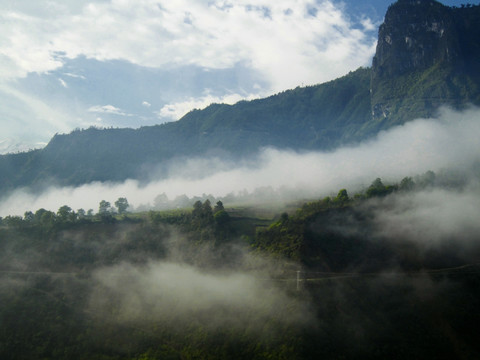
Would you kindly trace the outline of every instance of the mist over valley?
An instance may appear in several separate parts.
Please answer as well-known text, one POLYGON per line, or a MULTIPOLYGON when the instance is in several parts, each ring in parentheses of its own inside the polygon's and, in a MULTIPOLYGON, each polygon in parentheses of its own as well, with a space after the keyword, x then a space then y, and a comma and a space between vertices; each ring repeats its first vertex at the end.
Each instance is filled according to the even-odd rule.
POLYGON ((12 79, 0 77, 0 90, 11 100, 3 112, 19 119, 18 102, 30 104, 24 114, 43 113, 50 126, 63 126, 43 148, 0 155, 0 359, 8 359, 346 359, 479 359, 480 289, 480 123, 479 5, 402 0, 391 3, 382 21, 345 12, 351 8, 367 10, 368 6, 304 0, 255 6, 245 3, 191 3, 188 13, 171 4, 91 1, 87 7, 53 2, 33 14, 15 4, 4 16, 19 33, 30 33, 25 18, 38 28, 57 10, 60 20, 52 19, 50 50, 37 49, 38 65, 29 56, 19 63, 13 34, 10 48, 0 42, 0 57, 7 58, 12 79), (87 105, 99 125, 115 120, 144 122, 138 127, 92 126, 91 122, 72 131, 68 118, 61 121, 62 105, 53 110, 48 107, 70 94, 76 103, 69 114, 79 117, 86 98, 108 99, 100 93, 106 84, 118 84, 110 91, 124 105, 87 105), (143 19, 142 38, 134 27, 130 36, 120 45, 114 36, 101 52, 88 32, 71 30, 91 18, 117 28, 143 19), (283 91, 278 88, 294 78, 305 79, 318 67, 337 71, 351 63, 357 68, 340 77, 283 91), (249 44, 239 29, 247 36, 263 28, 283 35, 266 43, 261 35, 249 44), (113 75, 127 70, 138 92, 123 90, 113 75), (29 83, 34 90, 51 87, 50 102, 23 92, 29 83), (186 96, 208 85, 199 99, 175 96, 193 78, 186 96), (170 84, 169 101, 152 96, 170 84), (163 44, 144 52, 154 33, 163 44), (177 115, 176 121, 151 123, 154 111, 160 119, 177 115), (269 52, 286 56, 277 62, 264 52, 267 43, 269 52), (299 70, 282 76, 291 61, 299 70), (103 72, 111 79, 95 84, 103 72), (160 49, 170 49, 173 62, 160 49), (198 48, 195 41, 211 39, 198 48), (209 26, 217 23, 224 35, 209 26), (378 41, 369 34, 378 28, 378 41), (358 62, 369 57, 371 66, 358 62))
POLYGON ((441 172, 459 172, 466 182, 474 181, 479 161, 480 146, 476 137, 480 130, 478 120, 479 110, 475 108, 460 112, 444 108, 438 119, 418 119, 380 133, 376 137, 358 144, 341 147, 328 152, 298 151, 268 148, 239 162, 227 156, 218 156, 173 160, 159 167, 153 165, 144 180, 129 179, 121 183, 109 182, 96 182, 75 187, 47 186, 40 191, 21 188, 4 195, 0 207, 0 215, 19 215, 42 208, 53 211, 66 204, 74 209, 97 210, 100 200, 106 200, 112 203, 120 197, 127 197, 132 210, 136 208, 147 210, 160 206, 166 209, 193 205, 195 200, 179 203, 174 199, 202 197, 206 194, 222 200, 230 198, 259 204, 263 202, 282 204, 297 200, 319 198, 336 194, 339 188, 346 188, 352 193, 365 190, 377 176, 388 182, 399 182, 403 177, 419 175, 428 171, 441 172), (154 202, 159 195, 164 195, 163 205, 154 202))

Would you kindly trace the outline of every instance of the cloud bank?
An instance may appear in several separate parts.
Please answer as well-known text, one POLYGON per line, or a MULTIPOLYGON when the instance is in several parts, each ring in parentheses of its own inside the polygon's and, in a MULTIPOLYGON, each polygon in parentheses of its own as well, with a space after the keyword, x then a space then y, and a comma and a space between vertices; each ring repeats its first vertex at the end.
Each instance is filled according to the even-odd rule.
POLYGON ((445 109, 439 119, 420 119, 381 133, 375 138, 359 145, 340 148, 332 152, 315 152, 301 153, 272 149, 264 149, 255 160, 240 164, 222 159, 194 159, 172 162, 168 169, 166 178, 141 185, 137 180, 129 180, 121 184, 93 183, 78 187, 50 188, 38 196, 27 191, 17 190, 0 203, 0 216, 16 214, 21 215, 28 210, 35 210, 41 207, 55 211, 65 203, 73 208, 97 209, 100 200, 114 201, 120 197, 126 197, 133 206, 152 204, 157 195, 164 193, 171 199, 179 195, 198 196, 209 194, 220 197, 246 190, 252 192, 259 188, 268 187, 290 196, 288 200, 319 197, 334 194, 341 188, 347 188, 351 193, 367 188, 374 178, 380 177, 386 182, 397 182, 406 176, 413 176, 431 170, 435 171, 448 170, 466 173, 480 161, 480 145, 476 135, 480 133, 479 110, 473 109, 460 113, 445 109))
POLYGON ((273 90, 277 91, 303 83, 308 84, 331 79, 344 73, 353 68, 369 63, 374 50, 375 38, 366 34, 374 29, 369 19, 363 18, 358 28, 343 12, 339 5, 329 1, 302 0, 298 1, 283 0, 279 1, 263 0, 254 4, 244 0, 232 2, 219 1, 205 2, 186 0, 171 2, 115 0, 111 1, 90 1, 82 6, 68 2, 50 1, 44 8, 33 11, 17 6, 1 13, 3 41, 0 45, 0 55, 3 59, 3 76, 12 77, 24 76, 30 72, 48 72, 62 67, 64 58, 75 58, 81 55, 99 60, 122 59, 141 66, 154 67, 193 65, 211 69, 224 69, 244 61, 270 78, 273 90))
POLYGON ((455 191, 443 189, 438 189, 407 194, 400 196, 390 197, 381 202, 379 207, 380 211, 375 211, 375 225, 378 236, 403 242, 408 241, 413 241, 425 248, 433 247, 441 243, 447 243, 452 240, 458 245, 462 244, 462 248, 467 248, 471 241, 475 240, 475 246, 479 245, 480 224, 478 220, 480 213, 480 184, 476 183, 461 191, 455 191))
POLYGON ((209 330, 221 328, 256 328, 259 335, 267 319, 275 318, 277 314, 283 313, 282 323, 307 322, 306 309, 302 309, 302 313, 292 314, 285 310, 295 302, 281 291, 256 277, 240 271, 229 273, 216 274, 203 271, 187 264, 166 262, 150 262, 145 267, 126 263, 99 269, 93 275, 94 288, 90 301, 89 311, 108 319, 109 309, 113 303, 120 315, 110 320, 126 324, 139 323, 157 323, 168 324, 173 327, 181 327, 194 321, 202 323, 209 330))

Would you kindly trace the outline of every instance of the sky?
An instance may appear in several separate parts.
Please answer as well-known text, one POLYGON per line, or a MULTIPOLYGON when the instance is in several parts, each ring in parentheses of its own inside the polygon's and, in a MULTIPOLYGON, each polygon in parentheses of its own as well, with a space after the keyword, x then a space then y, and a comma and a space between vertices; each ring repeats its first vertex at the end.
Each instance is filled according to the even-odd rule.
MULTIPOLYGON (((91 0, 0 0, 0 153, 43 147, 55 133, 68 133, 76 128, 101 127, 140 127, 177 120, 193 108, 203 108, 212 103, 234 103, 240 100, 264 97, 287 89, 320 83, 334 79, 362 66, 370 66, 375 49, 377 33, 390 0, 357 1, 319 0, 91 0)), ((444 0, 445 5, 459 5, 462 1, 444 0)))

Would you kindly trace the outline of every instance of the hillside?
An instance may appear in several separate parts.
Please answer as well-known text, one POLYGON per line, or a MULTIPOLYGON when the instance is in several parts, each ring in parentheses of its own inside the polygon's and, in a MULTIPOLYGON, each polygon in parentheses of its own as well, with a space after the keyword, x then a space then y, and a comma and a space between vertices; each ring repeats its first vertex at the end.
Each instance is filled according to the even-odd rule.
POLYGON ((162 177, 162 168, 171 160, 186 157, 212 156, 242 158, 255 154, 262 147, 300 150, 326 150, 364 140, 378 132, 417 118, 435 116, 437 109, 444 104, 460 110, 470 104, 480 105, 480 6, 468 6, 460 8, 449 8, 434 0, 417 1, 401 0, 391 5, 379 30, 379 40, 371 68, 360 68, 338 79, 319 85, 289 90, 264 99, 240 102, 234 105, 213 104, 202 110, 193 110, 177 122, 137 129, 91 129, 75 131, 69 134, 57 134, 44 149, 25 153, 0 156, 0 188, 2 192, 21 186, 40 186, 44 184, 77 185, 94 181, 122 181, 128 178, 148 180, 153 168, 157 177, 162 177))
POLYGON ((5 359, 108 359, 114 360, 173 359, 476 359, 480 356, 479 328, 480 282, 478 258, 480 254, 478 222, 475 216, 466 219, 455 202, 442 201, 441 211, 431 205, 438 191, 444 195, 447 188, 462 202, 464 211, 478 209, 478 196, 457 193, 458 187, 427 175, 416 178, 406 178, 398 184, 385 185, 377 178, 364 193, 351 197, 344 188, 335 197, 307 203, 291 214, 284 213, 275 220, 260 218, 252 210, 242 212, 200 201, 191 209, 143 214, 80 214, 65 206, 56 213, 41 208, 22 217, 10 216, 0 220, 0 358, 5 359), (436 227, 424 227, 433 221, 445 224, 440 237, 436 227), (413 236, 406 230, 413 224, 413 236), (398 216, 408 211, 408 219, 398 216), (407 209, 401 200, 408 199, 407 209))
POLYGON ((94 128, 76 131, 66 135, 56 135, 44 149, 26 153, 0 156, 0 168, 5 170, 0 175, 0 188, 31 185, 53 180, 62 185, 76 185, 93 181, 121 181, 127 178, 145 178, 150 168, 166 162, 175 157, 202 156, 206 155, 243 157, 253 154, 263 147, 269 146, 296 149, 326 149, 338 146, 341 142, 358 139, 358 129, 369 119, 370 105, 369 97, 370 69, 359 69, 339 79, 320 85, 290 90, 264 99, 240 102, 234 105, 213 104, 202 110, 193 110, 177 122, 136 129, 108 129, 102 130, 94 128))

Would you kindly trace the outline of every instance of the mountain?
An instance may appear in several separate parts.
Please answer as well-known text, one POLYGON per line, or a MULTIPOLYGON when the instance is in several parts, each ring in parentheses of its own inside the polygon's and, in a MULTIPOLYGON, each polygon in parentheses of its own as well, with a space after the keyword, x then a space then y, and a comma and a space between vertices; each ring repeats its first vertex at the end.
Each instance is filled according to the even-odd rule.
POLYGON ((361 141, 381 131, 419 117, 434 116, 439 106, 446 104, 460 110, 469 104, 480 105, 480 6, 467 5, 460 8, 447 7, 434 0, 400 0, 390 6, 379 30, 379 40, 371 68, 360 68, 338 79, 319 85, 289 90, 264 99, 240 102, 234 105, 213 104, 202 110, 193 110, 177 122, 135 129, 96 129, 78 130, 66 135, 55 135, 45 148, 29 152, 0 156, 0 193, 21 186, 32 186, 55 182, 60 185, 77 185, 94 181, 122 181, 128 178, 145 179, 154 166, 157 176, 162 176, 162 166, 175 159, 196 156, 230 156, 241 158, 254 154, 262 147, 302 150, 325 150, 361 141))
POLYGON ((449 105, 455 108, 461 108, 470 103, 480 104, 480 5, 457 8, 451 8, 433 0, 400 0, 390 6, 386 14, 384 23, 380 27, 376 52, 372 65, 372 112, 374 122, 385 122, 384 127, 399 124, 417 117, 432 117, 440 105, 449 105))
POLYGON ((60 185, 77 185, 93 181, 120 181, 130 178, 144 179, 153 167, 158 168, 175 158, 209 155, 243 157, 255 154, 260 148, 268 146, 296 149, 327 149, 337 146, 342 142, 357 140, 359 130, 370 117, 370 69, 359 69, 339 79, 320 85, 289 90, 267 98, 253 101, 242 101, 234 105, 213 104, 202 110, 193 110, 177 122, 135 129, 108 129, 104 130, 93 128, 55 135, 44 149, 23 153, 0 156, 0 183, 2 189, 56 182, 60 185))

